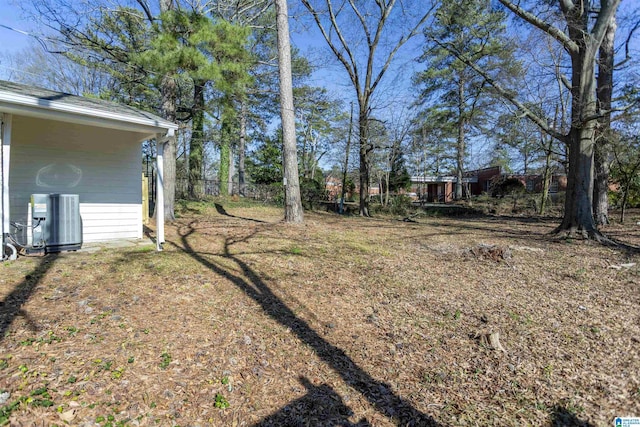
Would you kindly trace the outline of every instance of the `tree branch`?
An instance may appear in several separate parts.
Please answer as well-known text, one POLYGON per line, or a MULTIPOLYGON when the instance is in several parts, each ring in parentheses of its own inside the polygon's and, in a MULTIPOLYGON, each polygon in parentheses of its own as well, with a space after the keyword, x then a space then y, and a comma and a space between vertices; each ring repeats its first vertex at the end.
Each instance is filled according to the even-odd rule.
MULTIPOLYGON (((560 43, 561 43, 566 50, 572 53, 575 53, 579 51, 578 45, 573 41, 562 31, 556 27, 542 20, 532 13, 527 11, 524 9, 508 0, 499 0, 503 5, 519 17, 529 23, 546 33, 550 35, 560 43)), ((561 7, 573 7, 571 0, 561 0, 561 7)))
POLYGON ((371 35, 366 20, 362 14, 360 12, 354 2, 354 0, 349 0, 349 4, 350 4, 354 12, 360 21, 366 36, 368 45, 371 46, 371 35))
POLYGON ((360 84, 357 70, 357 66, 352 53, 347 44, 337 24, 337 21, 330 0, 327 0, 329 7, 330 18, 331 24, 335 29, 341 44, 348 56, 349 60, 340 52, 322 24, 320 20, 319 12, 315 10, 308 0, 301 0, 303 4, 312 15, 314 20, 333 53, 345 68, 359 95, 360 93, 360 84))
POLYGON ((414 27, 411 32, 400 39, 394 48, 388 56, 382 68, 374 80, 371 86, 371 91, 373 91, 378 85, 389 66, 394 57, 397 52, 406 42, 417 34, 422 26, 426 21, 432 13, 435 8, 436 8, 436 4, 432 3, 431 8, 426 12, 418 23, 414 27))
MULTIPOLYGON (((379 72, 379 77, 372 85, 373 64, 376 50, 385 24, 394 5, 396 0, 391 0, 388 5, 384 5, 379 2, 378 4, 380 8, 381 15, 377 26, 375 36, 372 42, 368 36, 369 56, 367 63, 367 68, 365 84, 365 89, 367 92, 366 96, 368 97, 374 90, 378 83, 378 81, 382 76, 379 72)), ((400 46, 396 46, 398 48, 393 50, 388 57, 386 62, 381 71, 382 75, 385 72, 391 59, 400 46)))
POLYGON ((154 20, 154 18, 149 8, 147 3, 143 0, 136 0, 137 2, 143 10, 149 22, 153 22, 154 20))
POLYGON ((614 17, 621 0, 602 0, 601 3, 601 7, 595 24, 592 31, 592 35, 599 45, 604 38, 612 18, 614 17))
POLYGON ((550 127, 544 119, 538 115, 517 99, 513 93, 504 88, 476 64, 471 61, 455 49, 448 45, 437 40, 433 39, 434 42, 451 53, 459 60, 466 65, 471 68, 489 84, 505 99, 521 111, 524 116, 528 118, 545 132, 555 138, 565 143, 568 141, 567 136, 550 127))

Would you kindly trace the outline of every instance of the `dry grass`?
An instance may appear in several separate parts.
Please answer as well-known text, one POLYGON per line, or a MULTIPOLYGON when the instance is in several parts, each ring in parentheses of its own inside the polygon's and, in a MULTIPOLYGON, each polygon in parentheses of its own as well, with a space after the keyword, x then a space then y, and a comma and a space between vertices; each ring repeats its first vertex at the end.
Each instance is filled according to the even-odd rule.
MULTIPOLYGON (((168 231, 165 252, 112 250, 95 253, 69 253, 0 264, 0 400, 0 418, 11 425, 149 426, 221 426, 552 425, 611 425, 614 416, 640 416, 640 270, 636 254, 579 241, 555 241, 547 235, 556 223, 515 218, 418 218, 416 223, 308 213, 304 226, 289 226, 278 221, 282 213, 275 208, 228 204, 221 206, 192 205, 168 231), (497 332, 504 352, 492 347, 486 337, 497 332), (483 245, 496 245, 501 256, 486 256, 483 245)), ((640 225, 610 227, 608 233, 640 246, 640 225)))

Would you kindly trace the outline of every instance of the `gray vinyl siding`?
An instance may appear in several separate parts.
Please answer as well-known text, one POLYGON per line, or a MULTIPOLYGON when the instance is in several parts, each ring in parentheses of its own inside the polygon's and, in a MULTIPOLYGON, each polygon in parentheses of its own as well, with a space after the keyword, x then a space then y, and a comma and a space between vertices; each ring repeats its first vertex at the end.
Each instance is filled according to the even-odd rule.
POLYGON ((122 131, 19 116, 13 116, 10 169, 10 216, 12 221, 27 221, 29 213, 30 194, 38 193, 78 194, 83 225, 83 238, 85 242, 124 238, 142 238, 141 155, 140 134, 122 131))

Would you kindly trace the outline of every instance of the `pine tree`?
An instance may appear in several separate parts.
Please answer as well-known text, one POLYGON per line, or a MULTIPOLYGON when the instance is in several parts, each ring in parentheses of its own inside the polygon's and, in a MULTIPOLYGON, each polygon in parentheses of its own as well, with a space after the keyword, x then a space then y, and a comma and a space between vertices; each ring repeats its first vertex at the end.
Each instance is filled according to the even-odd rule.
POLYGON ((411 183, 411 178, 406 166, 404 156, 402 152, 400 152, 395 155, 391 166, 391 170, 389 178, 389 188, 390 192, 394 193, 398 193, 402 190, 406 190, 410 187, 411 183))
MULTIPOLYGON (((181 70, 184 77, 191 80, 193 88, 193 99, 189 108, 192 125, 189 149, 189 193, 192 198, 200 198, 203 162, 206 105, 205 98, 206 88, 210 85, 220 93, 224 111, 235 94, 241 91, 250 81, 248 73, 248 53, 245 48, 249 32, 248 28, 237 26, 221 20, 216 22, 200 13, 175 10, 162 14, 162 21, 151 44, 152 48, 140 55, 143 61, 156 69, 181 70)), ((223 115, 221 137, 220 141, 221 157, 225 157, 226 162, 221 161, 219 180, 226 187, 228 175, 228 151, 230 142, 225 131, 229 125, 230 112, 225 111, 223 115)))
POLYGON ((441 3, 437 11, 434 24, 425 31, 427 42, 424 53, 421 58, 427 65, 426 69, 415 77, 415 81, 422 89, 420 102, 431 107, 435 104, 440 112, 447 111, 450 122, 455 123, 455 143, 456 175, 455 198, 460 199, 463 195, 463 175, 468 136, 471 130, 478 127, 483 114, 489 109, 490 99, 484 79, 478 76, 471 67, 461 61, 450 51, 463 52, 474 63, 491 73, 514 73, 517 63, 513 58, 512 50, 504 37, 505 29, 505 14, 492 9, 489 0, 453 0, 441 3))

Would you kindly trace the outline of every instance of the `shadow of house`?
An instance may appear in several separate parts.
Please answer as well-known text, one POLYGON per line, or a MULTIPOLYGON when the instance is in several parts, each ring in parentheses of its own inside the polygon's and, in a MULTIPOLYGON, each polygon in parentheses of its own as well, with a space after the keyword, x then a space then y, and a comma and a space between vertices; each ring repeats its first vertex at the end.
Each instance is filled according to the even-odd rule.
POLYGON ((310 426, 332 426, 355 427, 368 427, 372 425, 364 419, 354 424, 347 419, 353 415, 353 412, 333 389, 325 384, 316 387, 306 378, 300 376, 300 381, 307 391, 306 395, 286 405, 279 411, 265 418, 253 427, 287 427, 310 426))
MULTIPOLYGON (((173 243, 175 247, 182 249, 194 259, 214 273, 224 277, 240 289, 262 309, 264 313, 283 326, 290 329, 293 335, 312 349, 317 357, 325 363, 348 384, 356 390, 381 414, 396 424, 409 427, 418 426, 423 427, 439 425, 432 417, 419 411, 408 401, 394 392, 390 385, 375 379, 355 362, 345 351, 326 340, 304 320, 298 317, 272 290, 256 271, 232 252, 232 245, 240 241, 227 238, 224 243, 224 250, 220 257, 237 265, 237 270, 229 268, 226 263, 214 262, 215 258, 199 252, 191 245, 189 237, 195 233, 196 220, 179 229, 181 245, 173 243)), ((247 240, 253 235, 249 235, 241 241, 247 240)))
POLYGON ((0 342, 4 338, 7 331, 17 316, 22 316, 26 318, 28 323, 32 323, 22 308, 24 304, 28 301, 41 279, 53 265, 59 254, 56 253, 45 256, 31 273, 26 275, 24 280, 14 288, 14 289, 4 300, 0 302, 0 342))

